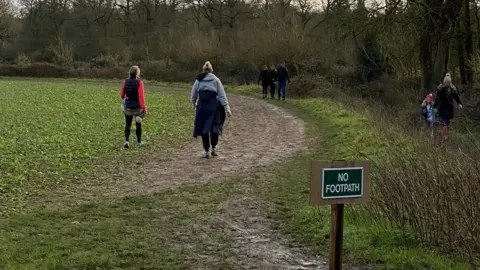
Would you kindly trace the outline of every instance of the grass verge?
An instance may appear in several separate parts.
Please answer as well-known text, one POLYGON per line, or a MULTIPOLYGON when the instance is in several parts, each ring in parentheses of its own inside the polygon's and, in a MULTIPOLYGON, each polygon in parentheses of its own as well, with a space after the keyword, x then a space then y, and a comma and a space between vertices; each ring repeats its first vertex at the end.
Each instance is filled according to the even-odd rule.
MULTIPOLYGON (((23 184, 41 188, 45 184, 56 184, 73 177, 80 177, 84 173, 88 172, 107 158, 112 157, 121 161, 138 152, 135 148, 127 152, 121 148, 124 138, 123 131, 124 123, 118 87, 69 83, 55 83, 20 81, 5 81, 0 89, 6 105, 0 111, 3 119, 0 128, 0 134, 4 134, 0 139, 0 179, 0 191, 8 194, 23 184)), ((172 93, 147 92, 146 96, 149 113, 144 122, 144 140, 149 144, 166 147, 173 143, 186 139, 192 116, 188 109, 188 100, 183 96, 172 93)), ((136 139, 133 124, 131 142, 136 139)))
POLYGON ((40 207, 21 213, 14 214, 6 219, 0 219, 0 269, 189 269, 193 266, 201 266, 205 269, 233 269, 235 264, 227 259, 233 255, 228 247, 231 240, 228 233, 209 225, 208 217, 216 213, 218 205, 229 198, 231 188, 238 190, 233 183, 222 183, 188 187, 147 196, 129 197, 122 199, 92 203, 75 208, 53 211, 48 211, 40 207))
MULTIPOLYGON (((385 167, 396 161, 395 156, 404 155, 408 157, 421 155, 416 148, 417 142, 415 138, 406 135, 398 128, 374 122, 367 114, 345 109, 342 105, 332 100, 320 99, 300 99, 288 100, 285 106, 308 122, 308 134, 312 139, 308 152, 286 164, 273 168, 274 176, 269 180, 258 182, 263 184, 255 189, 265 198, 273 203, 268 212, 277 222, 278 228, 284 233, 290 235, 299 242, 311 248, 314 253, 328 254, 329 237, 329 223, 330 207, 311 208, 308 204, 309 167, 311 160, 352 159, 371 159, 376 163, 376 167, 385 167)), ((350 264, 369 265, 373 268, 386 269, 474 269, 467 261, 461 258, 450 258, 437 251, 436 246, 424 242, 412 228, 398 226, 396 221, 381 217, 369 210, 372 205, 372 201, 365 206, 347 205, 344 237, 345 259, 350 264)), ((235 92, 250 95, 258 95, 259 91, 256 87, 243 86, 234 89, 235 92)), ((374 171, 374 182, 379 183, 383 175, 374 171)), ((402 170, 406 168, 399 164, 402 170)), ((386 181, 398 179, 390 178, 386 181)), ((278 101, 272 102, 281 105, 278 101)))

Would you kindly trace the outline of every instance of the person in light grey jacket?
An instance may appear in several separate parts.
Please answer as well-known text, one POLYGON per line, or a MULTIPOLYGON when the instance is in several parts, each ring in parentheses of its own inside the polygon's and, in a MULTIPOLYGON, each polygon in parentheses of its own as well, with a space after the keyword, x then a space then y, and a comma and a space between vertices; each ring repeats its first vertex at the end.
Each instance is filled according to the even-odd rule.
POLYGON ((209 158, 211 153, 212 156, 217 156, 216 146, 217 146, 219 138, 223 131, 223 126, 226 116, 230 117, 232 115, 224 88, 219 78, 216 77, 213 73, 213 68, 210 62, 206 61, 203 67, 203 73, 199 74, 192 88, 190 100, 196 113, 195 117, 193 135, 194 139, 201 135, 204 150, 205 150, 204 158, 209 158))

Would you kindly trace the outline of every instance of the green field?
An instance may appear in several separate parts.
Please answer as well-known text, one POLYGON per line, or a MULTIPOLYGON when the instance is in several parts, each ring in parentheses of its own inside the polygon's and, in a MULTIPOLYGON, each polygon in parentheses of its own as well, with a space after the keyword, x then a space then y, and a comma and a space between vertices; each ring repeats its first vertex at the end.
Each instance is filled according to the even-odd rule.
MULTIPOLYGON (((12 211, 6 207, 0 210, 7 215, 0 219, 0 269, 181 269, 202 266, 206 269, 238 269, 232 235, 211 224, 222 203, 230 199, 245 196, 254 196, 264 202, 263 214, 273 219, 275 228, 286 238, 309 248, 312 254, 328 254, 329 207, 313 208, 308 205, 309 162, 313 159, 356 159, 368 157, 376 161, 383 161, 392 150, 411 152, 412 139, 391 130, 378 130, 369 116, 351 111, 328 99, 292 100, 283 106, 306 121, 310 148, 286 163, 265 168, 268 173, 251 174, 219 183, 199 184, 150 194, 93 201, 79 206, 49 209, 40 204, 32 204, 24 209, 12 211), (389 141, 390 136, 400 136, 395 141, 389 141)), ((97 174, 112 164, 130 164, 132 158, 146 158, 152 154, 161 155, 163 151, 189 139, 192 116, 186 93, 153 91, 147 87, 147 105, 151 113, 145 121, 146 148, 123 150, 123 121, 117 87, 76 82, 48 83, 10 81, 5 83, 0 91, 11 106, 1 108, 4 123, 0 128, 1 139, 0 143, 2 200, 15 197, 27 190, 42 190, 54 185, 75 184, 84 176, 97 174)), ((470 269, 466 263, 443 256, 431 247, 419 241, 413 232, 392 227, 386 220, 371 216, 361 207, 346 206, 345 243, 345 263, 379 269, 470 269)), ((239 87, 232 92, 251 94, 253 88, 239 87)), ((374 182, 380 177, 374 174, 374 182)))
MULTIPOLYGON (((0 184, 0 192, 8 193, 23 185, 39 186, 62 182, 82 175, 108 159, 121 160, 135 153, 135 148, 128 152, 122 151, 124 121, 120 106, 119 87, 74 83, 19 82, 5 81, 0 90, 4 104, 0 110, 2 117, 2 125, 0 125, 0 176, 2 180, 0 184)), ((146 100, 150 115, 146 118, 144 128, 144 139, 149 147, 168 147, 171 143, 181 141, 188 137, 192 117, 186 96, 172 93, 148 91, 146 100)), ((133 130, 131 140, 135 138, 133 130)))

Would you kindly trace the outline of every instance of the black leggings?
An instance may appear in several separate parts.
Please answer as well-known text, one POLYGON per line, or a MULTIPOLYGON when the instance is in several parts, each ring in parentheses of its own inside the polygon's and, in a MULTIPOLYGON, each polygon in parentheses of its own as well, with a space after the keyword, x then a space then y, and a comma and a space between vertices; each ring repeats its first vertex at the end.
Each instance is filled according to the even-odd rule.
MULTIPOLYGON (((129 116, 125 115, 126 124, 125 127, 125 135, 126 141, 129 141, 130 134, 132 122, 133 122, 134 116, 129 116)), ((141 142, 142 128, 142 127, 141 123, 137 123, 136 121, 136 130, 137 142, 141 142)))
POLYGON ((268 88, 268 84, 262 84, 262 91, 263 97, 266 97, 267 95, 268 88))
POLYGON ((275 82, 271 82, 269 86, 270 88, 270 92, 271 98, 274 98, 275 96, 275 92, 276 86, 275 82))
POLYGON ((219 139, 219 134, 212 132, 208 133, 210 134, 206 134, 202 135, 202 141, 204 149, 207 153, 210 149, 210 145, 213 149, 217 146, 219 139))

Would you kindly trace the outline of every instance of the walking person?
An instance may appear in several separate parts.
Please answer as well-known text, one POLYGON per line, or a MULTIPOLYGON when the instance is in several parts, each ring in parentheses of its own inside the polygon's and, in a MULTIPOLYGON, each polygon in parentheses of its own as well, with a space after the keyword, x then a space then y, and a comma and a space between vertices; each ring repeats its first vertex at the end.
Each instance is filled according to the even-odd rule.
POLYGON ((434 100, 433 94, 429 93, 426 97, 422 103, 421 108, 422 106, 422 114, 424 117, 425 121, 427 125, 427 129, 429 132, 431 137, 433 137, 433 132, 435 121, 435 119, 436 109, 433 108, 434 100))
POLYGON ((216 77, 213 73, 213 68, 210 62, 206 61, 203 67, 203 72, 197 76, 197 78, 191 90, 191 98, 190 100, 196 112, 194 123, 193 137, 196 138, 201 135, 202 139, 202 143, 205 151, 203 158, 209 158, 210 156, 217 156, 216 148, 218 143, 219 137, 223 131, 223 126, 226 116, 230 117, 232 115, 224 88, 219 78, 216 77))
POLYGON ((285 102, 287 86, 287 82, 289 84, 290 82, 289 73, 287 68, 286 67, 284 62, 283 61, 280 65, 280 66, 277 71, 278 88, 279 94, 279 100, 280 98, 280 94, 283 101, 284 102, 285 102))
POLYGON ((132 66, 129 71, 129 77, 122 84, 120 92, 120 96, 122 100, 122 109, 124 113, 125 119, 125 139, 124 148, 129 148, 129 141, 132 122, 135 117, 136 132, 137 142, 137 146, 143 146, 144 144, 141 138, 142 136, 142 122, 147 113, 147 109, 145 104, 144 85, 143 81, 140 78, 140 68, 137 66, 132 66))
POLYGON ((258 81, 258 85, 259 84, 261 83, 262 87, 262 97, 264 100, 267 96, 268 87, 270 82, 269 77, 269 71, 267 66, 265 64, 261 69, 258 81))
POLYGON ((443 79, 443 84, 441 84, 437 87, 437 91, 435 101, 433 106, 437 109, 439 117, 439 121, 442 126, 442 130, 443 140, 446 141, 448 140, 449 127, 451 119, 453 119, 454 113, 454 101, 457 103, 459 108, 462 108, 463 106, 459 96, 456 88, 452 82, 451 76, 448 72, 443 79))
POLYGON ((274 65, 272 64, 268 72, 269 84, 271 98, 273 99, 275 98, 275 94, 277 78, 277 71, 274 65))

